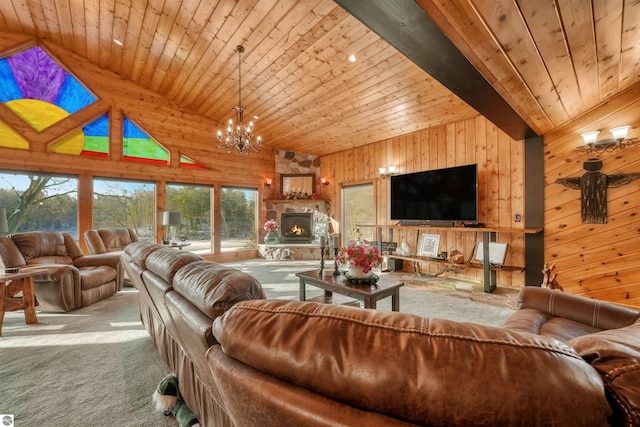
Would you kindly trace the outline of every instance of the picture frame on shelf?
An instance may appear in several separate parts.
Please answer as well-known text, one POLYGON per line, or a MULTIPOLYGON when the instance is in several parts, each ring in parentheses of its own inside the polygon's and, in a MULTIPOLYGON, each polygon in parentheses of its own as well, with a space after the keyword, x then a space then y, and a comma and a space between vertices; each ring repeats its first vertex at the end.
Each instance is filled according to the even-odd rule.
MULTIPOLYGON (((507 243, 494 242, 489 242, 489 264, 497 266, 503 266, 506 256, 508 245, 507 243)), ((484 253, 483 242, 478 242, 476 249, 475 256, 475 260, 481 263, 484 262, 484 253)))
POLYGON ((418 255, 426 257, 437 257, 439 247, 440 235, 434 234, 422 234, 419 248, 418 249, 418 255))

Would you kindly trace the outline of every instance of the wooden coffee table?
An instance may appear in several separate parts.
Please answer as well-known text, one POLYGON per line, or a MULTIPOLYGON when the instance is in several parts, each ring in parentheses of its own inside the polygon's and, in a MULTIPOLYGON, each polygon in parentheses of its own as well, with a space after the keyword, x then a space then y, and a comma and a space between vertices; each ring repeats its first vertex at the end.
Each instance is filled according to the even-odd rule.
POLYGON ((299 273, 296 273, 300 281, 300 301, 306 301, 306 284, 320 288, 324 290, 324 301, 330 301, 334 292, 338 294, 357 299, 364 302, 364 307, 367 308, 375 309, 377 301, 390 296, 392 297, 392 311, 399 311, 399 291, 400 287, 404 286, 404 282, 393 281, 382 277, 374 284, 369 285, 351 284, 347 283, 346 279, 343 275, 335 276, 324 276, 317 270, 312 270, 299 273))

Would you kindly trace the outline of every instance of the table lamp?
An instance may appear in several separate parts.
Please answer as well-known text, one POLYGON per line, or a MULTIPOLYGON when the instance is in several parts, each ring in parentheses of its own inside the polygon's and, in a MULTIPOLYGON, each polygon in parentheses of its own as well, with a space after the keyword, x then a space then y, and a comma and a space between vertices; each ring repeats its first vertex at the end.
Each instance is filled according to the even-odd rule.
POLYGON ((0 235, 7 235, 8 233, 8 225, 6 215, 6 208, 0 208, 0 235))
POLYGON ((181 212, 177 211, 165 211, 163 215, 163 225, 170 227, 171 237, 171 243, 177 243, 176 236, 176 226, 181 226, 182 222, 181 212))

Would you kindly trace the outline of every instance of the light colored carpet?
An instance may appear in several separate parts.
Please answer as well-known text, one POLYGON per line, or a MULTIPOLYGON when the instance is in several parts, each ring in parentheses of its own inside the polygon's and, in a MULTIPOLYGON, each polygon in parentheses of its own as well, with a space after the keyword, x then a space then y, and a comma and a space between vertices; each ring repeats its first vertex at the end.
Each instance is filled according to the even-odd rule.
MULTIPOLYGON (((154 410, 150 397, 159 381, 169 372, 139 320, 136 289, 126 287, 123 291, 104 301, 68 314, 38 312, 38 325, 26 325, 22 311, 6 313, 0 344, 0 414, 14 414, 16 426, 158 426, 176 426, 175 420, 154 410)), ((427 316, 499 326, 514 311, 508 306, 514 292, 500 291, 493 302, 476 302, 473 297, 479 293, 473 284, 461 283, 448 279, 437 279, 430 285, 417 281, 401 288, 400 311, 427 316)), ((298 300, 299 288, 296 272, 317 268, 319 263, 292 261, 281 262, 253 260, 230 264, 255 276, 263 285, 269 298, 298 300)), ((378 310, 390 310, 390 298, 378 302, 378 310)), ((307 286, 307 298, 320 295, 322 291, 307 286)), ((413 282, 412 275, 399 276, 403 280, 413 282)))

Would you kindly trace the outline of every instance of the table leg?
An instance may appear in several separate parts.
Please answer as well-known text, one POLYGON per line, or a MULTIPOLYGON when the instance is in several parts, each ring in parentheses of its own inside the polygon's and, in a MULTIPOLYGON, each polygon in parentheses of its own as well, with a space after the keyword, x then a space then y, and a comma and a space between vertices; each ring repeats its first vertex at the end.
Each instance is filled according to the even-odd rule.
POLYGON ((34 278, 30 276, 23 279, 23 296, 25 304, 25 319, 27 324, 33 324, 37 323, 37 318, 35 308, 35 299, 34 278))
POLYGON ((332 299, 333 293, 332 291, 324 290, 324 302, 327 303, 332 303, 332 299))
POLYGON ((5 303, 6 289, 6 285, 4 282, 0 282, 0 336, 2 336, 2 327, 5 311, 5 303))
POLYGON ((367 309, 376 309, 377 307, 377 302, 371 297, 364 297, 364 308, 367 309))
POLYGON ((399 305, 400 301, 399 294, 399 289, 400 288, 396 289, 392 295, 392 311, 394 311, 398 312, 399 310, 399 305))
POLYGON ((299 300, 301 301, 305 301, 306 299, 306 295, 305 282, 303 278, 302 277, 299 279, 300 287, 300 292, 299 290, 300 295, 299 300))

